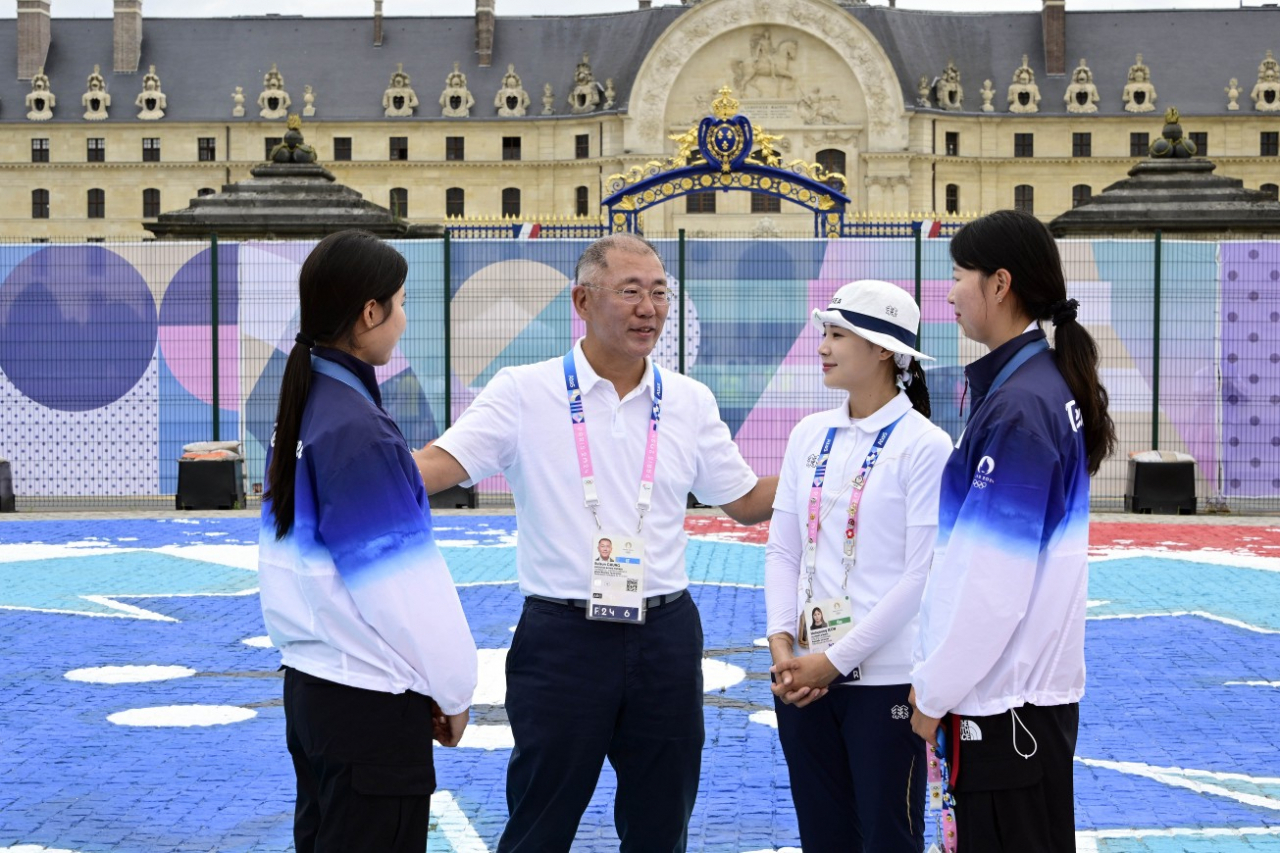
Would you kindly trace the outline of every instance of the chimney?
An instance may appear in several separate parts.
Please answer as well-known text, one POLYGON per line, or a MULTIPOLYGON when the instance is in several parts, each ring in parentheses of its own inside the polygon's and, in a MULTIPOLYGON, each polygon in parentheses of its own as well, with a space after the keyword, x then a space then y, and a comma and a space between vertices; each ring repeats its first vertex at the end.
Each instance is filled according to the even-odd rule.
POLYGON ((381 47, 383 43, 383 0, 374 0, 374 20, 373 41, 374 47, 381 47))
POLYGON ((1065 0, 1044 0, 1042 12, 1043 41, 1046 73, 1051 76, 1066 75, 1065 0))
POLYGON ((17 0, 18 62, 18 80, 30 81, 46 63, 51 40, 50 19, 50 0, 17 0))
POLYGON ((652 6, 652 0, 639 0, 639 9, 643 10, 646 9, 650 9, 652 6))
POLYGON ((114 0, 113 53, 113 69, 115 73, 136 73, 139 67, 142 39, 142 0, 114 0))
POLYGON ((491 67, 495 29, 495 0, 476 0, 476 51, 479 57, 479 67, 491 67))

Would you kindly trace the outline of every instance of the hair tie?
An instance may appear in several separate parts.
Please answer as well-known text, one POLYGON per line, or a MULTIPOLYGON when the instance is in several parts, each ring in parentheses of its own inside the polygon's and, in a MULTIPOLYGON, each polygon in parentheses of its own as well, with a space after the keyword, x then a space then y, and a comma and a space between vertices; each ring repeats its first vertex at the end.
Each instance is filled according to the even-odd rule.
POLYGON ((1076 299, 1064 299, 1052 304, 1049 308, 1053 325, 1056 326, 1076 320, 1079 303, 1076 299))
POLYGON ((315 347, 315 341, 300 332, 295 337, 295 343, 305 345, 308 349, 315 347))

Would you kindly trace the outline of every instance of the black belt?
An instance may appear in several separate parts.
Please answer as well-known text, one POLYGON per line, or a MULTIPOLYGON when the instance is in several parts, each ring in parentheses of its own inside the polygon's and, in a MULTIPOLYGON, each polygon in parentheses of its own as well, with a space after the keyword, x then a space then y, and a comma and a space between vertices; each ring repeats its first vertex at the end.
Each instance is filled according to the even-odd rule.
MULTIPOLYGON (((573 607, 586 610, 590 602, 584 600, 557 598, 538 595, 529 595, 525 598, 568 607, 573 607)), ((653 609, 680 599, 685 594, 685 590, 680 590, 669 594, 654 596, 645 599, 643 603, 645 609, 653 609)))

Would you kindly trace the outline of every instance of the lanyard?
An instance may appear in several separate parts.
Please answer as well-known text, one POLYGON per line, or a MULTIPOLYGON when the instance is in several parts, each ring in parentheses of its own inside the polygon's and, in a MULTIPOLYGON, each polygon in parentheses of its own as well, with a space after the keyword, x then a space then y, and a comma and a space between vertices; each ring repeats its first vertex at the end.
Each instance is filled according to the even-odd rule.
POLYGON ((1028 343, 1010 358, 996 376, 987 392, 986 397, 990 397, 998 388, 1002 386, 1019 367, 1036 355, 1049 349, 1049 345, 1045 339, 1039 339, 1028 343))
MULTIPOLYGON (((599 503, 591 457, 581 390, 578 380, 574 355, 572 351, 563 356, 564 374, 584 496, 584 505, 592 511, 598 530, 601 526, 596 509, 599 503)), ((658 431, 662 394, 662 384, 659 370, 656 363, 652 365, 654 386, 647 441, 637 502, 639 517, 637 533, 641 531, 645 514, 650 508, 656 467, 658 431)))
MULTIPOLYGON (((884 447, 897 424, 905 417, 905 413, 880 431, 859 472, 852 482, 852 492, 848 511, 843 550, 846 586, 850 567, 855 561, 855 549, 857 533, 857 516, 864 491, 872 471, 884 447)), ((827 432, 819 456, 810 494, 807 532, 806 557, 808 587, 807 596, 812 599, 812 580, 816 565, 817 540, 821 519, 821 495, 831 449, 837 428, 832 426, 827 432)))
POLYGON ((955 799, 949 783, 949 769, 946 757, 945 722, 937 730, 937 742, 928 758, 927 778, 930 789, 930 810, 938 807, 937 829, 935 841, 929 851, 939 850, 945 853, 957 853, 957 837, 955 823, 955 799))
POLYGON ((311 365, 313 370, 347 385, 355 390, 371 403, 376 403, 367 387, 350 370, 343 366, 327 360, 313 354, 311 358, 311 365))

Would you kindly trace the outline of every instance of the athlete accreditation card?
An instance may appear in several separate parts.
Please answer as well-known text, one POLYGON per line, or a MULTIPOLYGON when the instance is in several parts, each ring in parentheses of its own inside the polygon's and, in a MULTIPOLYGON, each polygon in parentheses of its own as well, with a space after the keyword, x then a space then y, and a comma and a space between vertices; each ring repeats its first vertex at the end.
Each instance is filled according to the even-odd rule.
POLYGON ((586 618, 593 620, 643 624, 645 620, 644 595, 644 542, 640 536, 605 533, 595 537, 592 558, 591 596, 586 618))

